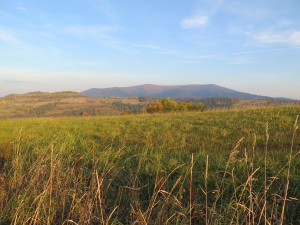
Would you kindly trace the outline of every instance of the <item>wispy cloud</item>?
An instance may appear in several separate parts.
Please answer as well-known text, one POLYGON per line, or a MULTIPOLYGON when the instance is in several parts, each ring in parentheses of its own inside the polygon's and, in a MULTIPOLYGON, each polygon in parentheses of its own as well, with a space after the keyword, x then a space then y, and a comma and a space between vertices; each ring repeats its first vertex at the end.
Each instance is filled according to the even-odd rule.
POLYGON ((207 25, 208 23, 208 17, 206 16, 201 16, 199 15, 194 17, 186 19, 185 19, 180 22, 180 26, 185 29, 196 28, 202 27, 207 25))
POLYGON ((107 62, 102 60, 96 61, 88 60, 84 61, 86 60, 82 60, 80 61, 70 61, 71 65, 72 63, 74 64, 84 66, 98 66, 102 65, 107 64, 107 62))
MULTIPOLYGON (((212 54, 194 55, 187 56, 187 58, 196 59, 202 59, 219 58, 229 56, 241 55, 254 54, 262 53, 266 52, 275 51, 283 51, 287 50, 300 49, 300 46, 294 46, 296 47, 278 48, 267 48, 259 50, 240 51, 238 52, 220 53, 212 54)), ((249 63, 251 62, 246 60, 243 62, 249 62, 249 63)), ((237 62, 236 64, 238 64, 238 62, 239 61, 234 61, 237 62)), ((242 61, 240 61, 240 65, 242 61)))
POLYGON ((248 33, 248 36, 262 43, 267 44, 283 44, 300 45, 300 31, 292 31, 290 32, 276 32, 278 33, 272 32, 266 32, 251 34, 248 33))
POLYGON ((206 61, 194 60, 182 60, 181 63, 188 64, 200 64, 205 62, 206 61))
POLYGON ((278 23, 279 26, 284 27, 288 27, 294 24, 293 23, 293 22, 289 20, 285 19, 281 20, 279 20, 278 23))
POLYGON ((253 5, 245 4, 241 1, 229 1, 231 2, 227 4, 223 4, 224 8, 224 10, 232 14, 234 14, 248 19, 255 20, 260 20, 265 18, 271 16, 272 13, 268 9, 261 7, 263 8, 256 7, 256 5, 254 2, 253 5))
POLYGON ((74 36, 74 35, 80 38, 82 38, 94 41, 97 43, 105 44, 105 45, 117 50, 133 54, 135 54, 139 52, 131 46, 115 38, 113 34, 121 31, 121 28, 116 26, 111 25, 99 25, 89 26, 73 25, 75 26, 70 26, 63 28, 63 32, 68 33, 74 36))
POLYGON ((156 54, 166 55, 177 56, 183 55, 183 53, 179 51, 175 50, 161 49, 160 50, 153 52, 156 54))
POLYGON ((0 15, 3 16, 7 17, 11 17, 12 16, 8 13, 4 11, 0 10, 0 15))
POLYGON ((26 80, 10 79, 6 79, 8 80, 3 80, 1 81, 5 83, 20 84, 40 84, 43 83, 35 80, 26 80))
MULTIPOLYGON (((45 51, 41 51, 41 48, 39 48, 27 43, 27 42, 22 39, 24 39, 22 35, 25 33, 21 30, 22 31, 18 31, 18 36, 17 36, 10 30, 4 27, 0 27, 0 43, 2 42, 7 45, 8 45, 13 48, 20 50, 23 50, 24 52, 36 55, 45 56, 45 51)), ((47 54, 49 51, 46 52, 47 54)), ((50 52, 52 50, 51 48, 50 52)))
POLYGON ((112 26, 100 25, 90 26, 72 25, 74 26, 70 26, 63 28, 64 32, 76 35, 81 37, 90 38, 96 38, 111 39, 109 35, 108 36, 109 33, 118 31, 118 29, 116 27, 112 26))
POLYGON ((228 64, 233 65, 238 65, 249 64, 253 64, 254 62, 250 60, 241 58, 237 58, 239 59, 234 59, 234 60, 228 63, 228 64))
POLYGON ((0 41, 4 42, 8 44, 18 45, 21 44, 21 41, 13 34, 9 31, 7 29, 3 28, 0 27, 0 41))
POLYGON ((26 11, 28 9, 26 8, 22 5, 19 5, 15 8, 18 10, 22 11, 26 11))
POLYGON ((131 44, 132 46, 141 48, 152 49, 159 49, 161 48, 156 45, 152 44, 131 44))

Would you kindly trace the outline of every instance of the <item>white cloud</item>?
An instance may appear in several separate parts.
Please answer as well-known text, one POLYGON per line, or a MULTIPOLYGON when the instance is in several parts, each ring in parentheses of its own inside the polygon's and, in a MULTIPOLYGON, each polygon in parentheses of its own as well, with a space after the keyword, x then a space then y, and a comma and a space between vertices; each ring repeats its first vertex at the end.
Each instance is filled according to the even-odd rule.
POLYGON ((208 17, 206 16, 196 16, 194 17, 182 20, 180 23, 181 27, 185 29, 201 27, 206 26, 208 23, 208 17))
POLYGON ((269 32, 265 32, 253 34, 248 34, 250 37, 262 43, 269 44, 285 44, 296 45, 300 45, 300 31, 294 31, 290 32, 285 32, 279 33, 269 32))
POLYGON ((254 35, 250 35, 255 39, 259 41, 259 42, 266 43, 284 43, 287 39, 286 35, 282 34, 278 34, 269 32, 262 32, 264 33, 259 33, 254 35))
POLYGON ((292 33, 290 37, 291 44, 292 43, 296 45, 300 45, 300 31, 296 31, 292 33))

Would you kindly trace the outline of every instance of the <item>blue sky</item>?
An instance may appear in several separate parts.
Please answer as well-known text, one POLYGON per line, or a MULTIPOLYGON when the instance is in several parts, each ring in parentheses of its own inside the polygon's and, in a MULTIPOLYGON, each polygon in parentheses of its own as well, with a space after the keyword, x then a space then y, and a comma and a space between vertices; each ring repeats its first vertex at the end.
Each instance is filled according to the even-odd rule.
POLYGON ((129 86, 149 83, 165 85, 182 84, 215 84, 241 91, 270 96, 281 96, 300 99, 300 0, 122 0, 51 0, 27 1, 0 0, 0 96, 12 93, 23 93, 31 91, 57 91, 68 90, 81 91, 95 87, 129 86))

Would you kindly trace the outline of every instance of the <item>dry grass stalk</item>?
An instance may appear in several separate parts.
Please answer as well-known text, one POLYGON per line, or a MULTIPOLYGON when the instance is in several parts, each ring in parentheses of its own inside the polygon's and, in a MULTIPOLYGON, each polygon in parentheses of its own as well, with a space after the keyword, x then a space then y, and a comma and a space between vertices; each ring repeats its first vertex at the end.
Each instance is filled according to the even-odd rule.
POLYGON ((298 129, 298 121, 299 115, 297 115, 294 125, 293 130, 293 135, 292 137, 290 151, 288 163, 287 177, 285 190, 283 204, 281 213, 280 224, 282 225, 284 222, 285 204, 286 205, 287 198, 289 186, 290 170, 292 158, 294 145, 294 141, 297 129, 298 129))
POLYGON ((190 225, 192 225, 193 209, 194 199, 192 186, 193 182, 193 174, 194 158, 193 154, 192 152, 191 161, 190 177, 189 191, 190 203, 189 207, 190 217, 190 225))
POLYGON ((98 198, 99 204, 100 216, 102 224, 105 224, 104 216, 104 212, 102 200, 101 191, 101 187, 103 183, 103 178, 99 179, 98 171, 96 169, 95 173, 97 182, 97 188, 96 193, 98 198))
POLYGON ((208 181, 208 174, 209 158, 207 154, 206 159, 206 163, 205 178, 205 224, 208 225, 208 192, 207 187, 208 183, 207 185, 208 181))
POLYGON ((50 225, 52 220, 51 221, 51 216, 52 200, 53 184, 53 155, 54 147, 52 143, 51 148, 50 165, 50 169, 49 186, 50 186, 49 189, 50 189, 49 192, 49 206, 48 213, 47 224, 50 225))
MULTIPOLYGON (((252 191, 253 183, 253 179, 251 179, 249 183, 249 201, 250 207, 249 205, 250 210, 249 217, 249 222, 248 220, 249 225, 254 225, 255 218, 253 198, 253 189, 252 191)), ((252 156, 250 166, 250 173, 253 174, 254 170, 254 159, 255 157, 254 152, 256 144, 256 139, 257 141, 256 134, 254 134, 254 139, 252 147, 252 156)))
POLYGON ((264 163, 264 208, 264 224, 266 225, 268 223, 267 216, 267 154, 268 150, 269 134, 269 126, 267 121, 266 128, 266 141, 265 146, 264 163))

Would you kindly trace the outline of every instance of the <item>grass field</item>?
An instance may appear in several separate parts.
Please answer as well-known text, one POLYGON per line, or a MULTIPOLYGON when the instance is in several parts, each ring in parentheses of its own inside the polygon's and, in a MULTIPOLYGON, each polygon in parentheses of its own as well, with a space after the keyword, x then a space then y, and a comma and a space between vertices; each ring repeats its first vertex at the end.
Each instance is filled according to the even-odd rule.
POLYGON ((284 106, 282 107, 212 111, 170 114, 74 118, 52 118, 0 120, 0 224, 300 224, 300 138, 297 117, 300 113, 300 106, 284 106))

